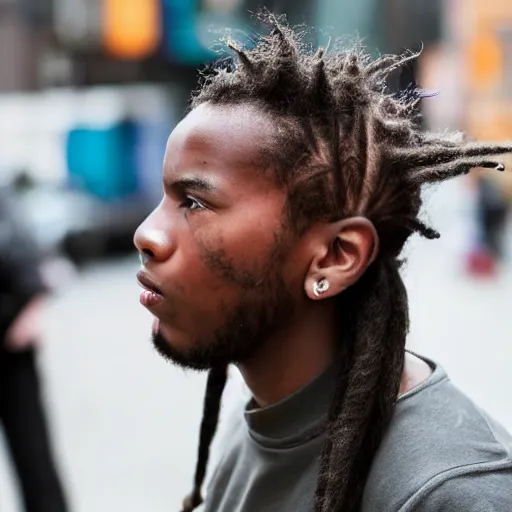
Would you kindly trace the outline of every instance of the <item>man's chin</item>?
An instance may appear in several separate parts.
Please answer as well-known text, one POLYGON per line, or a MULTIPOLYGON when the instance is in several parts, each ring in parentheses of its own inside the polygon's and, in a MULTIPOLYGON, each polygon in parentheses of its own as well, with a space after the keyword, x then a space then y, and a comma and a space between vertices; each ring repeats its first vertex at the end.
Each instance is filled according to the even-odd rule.
MULTIPOLYGON (((181 350, 173 346, 173 344, 166 339, 160 330, 153 330, 151 337, 153 345, 159 354, 165 359, 182 368, 203 371, 209 370, 215 365, 215 361, 212 361, 210 355, 202 351, 195 349, 191 349, 181 350)), ((222 364, 228 364, 223 362, 222 364)))

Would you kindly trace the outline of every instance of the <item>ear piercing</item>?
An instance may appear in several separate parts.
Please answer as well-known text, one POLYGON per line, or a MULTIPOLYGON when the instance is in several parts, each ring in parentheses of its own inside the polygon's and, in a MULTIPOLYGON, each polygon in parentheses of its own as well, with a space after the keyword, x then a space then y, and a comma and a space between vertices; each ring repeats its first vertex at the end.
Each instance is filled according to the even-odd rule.
POLYGON ((314 293, 317 297, 326 292, 329 288, 329 282, 324 278, 323 278, 318 281, 314 283, 314 293))

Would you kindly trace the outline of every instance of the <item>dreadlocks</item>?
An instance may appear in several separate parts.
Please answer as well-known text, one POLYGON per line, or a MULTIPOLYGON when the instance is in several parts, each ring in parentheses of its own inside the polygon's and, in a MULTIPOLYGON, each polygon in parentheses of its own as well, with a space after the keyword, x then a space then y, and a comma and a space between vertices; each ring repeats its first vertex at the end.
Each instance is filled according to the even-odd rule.
MULTIPOLYGON (((364 216, 374 224, 380 240, 379 255, 360 281, 339 296, 339 314, 344 326, 340 347, 339 371, 330 409, 315 498, 315 512, 357 511, 360 507, 365 483, 375 454, 390 421, 398 394, 403 369, 406 338, 409 326, 407 293, 399 273, 399 255, 410 236, 415 232, 429 239, 439 238, 440 234, 419 219, 422 187, 468 173, 473 168, 504 170, 504 166, 489 157, 512 151, 512 145, 479 144, 421 132, 416 122, 416 108, 422 96, 419 90, 391 96, 386 90, 386 79, 391 72, 415 58, 418 54, 384 55, 373 61, 361 48, 310 51, 303 43, 303 35, 287 25, 284 19, 265 11, 257 17, 271 30, 247 51, 229 39, 228 44, 235 57, 232 66, 222 66, 204 77, 202 85, 193 97, 192 108, 204 103, 222 105, 248 103, 256 105, 271 116, 277 127, 274 147, 269 148, 267 158, 275 170, 278 181, 287 190, 289 217, 293 228, 299 234, 316 221, 333 221, 354 216, 364 216)), ((216 427, 222 391, 226 380, 226 368, 213 368, 208 380, 194 490, 184 504, 185 512, 192 511, 201 501, 201 490, 211 441, 216 427)))

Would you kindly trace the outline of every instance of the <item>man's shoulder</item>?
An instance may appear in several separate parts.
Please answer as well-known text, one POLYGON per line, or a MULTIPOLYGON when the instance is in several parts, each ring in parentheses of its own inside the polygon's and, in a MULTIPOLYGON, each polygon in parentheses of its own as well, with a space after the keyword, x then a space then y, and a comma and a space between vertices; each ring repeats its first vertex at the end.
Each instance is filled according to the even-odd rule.
MULTIPOLYGON (((512 482, 512 438, 502 427, 479 408, 463 393, 453 385, 444 372, 439 367, 428 382, 403 396, 398 402, 392 422, 377 454, 367 484, 363 510, 414 510, 410 508, 403 508, 411 499, 420 500, 437 487, 449 492, 451 480, 473 472, 483 475, 499 473, 512 482)), ((481 486, 489 480, 481 479, 481 486)), ((444 498, 450 494, 443 494, 444 498)))
POLYGON ((450 510, 460 510, 466 512, 510 512, 512 508, 512 464, 509 460, 509 464, 495 465, 492 469, 483 470, 477 467, 454 472, 450 475, 440 475, 430 481, 421 489, 407 500, 399 512, 428 512, 450 510))

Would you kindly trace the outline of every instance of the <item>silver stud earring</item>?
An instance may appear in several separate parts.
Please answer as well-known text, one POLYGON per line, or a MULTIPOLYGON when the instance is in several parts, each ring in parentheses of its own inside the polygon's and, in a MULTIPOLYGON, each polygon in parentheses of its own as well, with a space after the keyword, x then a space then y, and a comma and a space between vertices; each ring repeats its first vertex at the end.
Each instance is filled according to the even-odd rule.
POLYGON ((318 281, 314 283, 314 293, 317 297, 326 292, 329 288, 329 282, 324 278, 323 278, 318 281))

